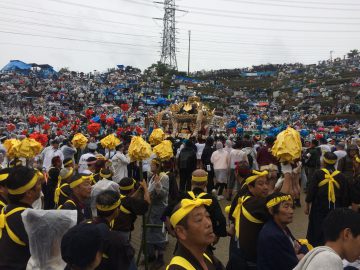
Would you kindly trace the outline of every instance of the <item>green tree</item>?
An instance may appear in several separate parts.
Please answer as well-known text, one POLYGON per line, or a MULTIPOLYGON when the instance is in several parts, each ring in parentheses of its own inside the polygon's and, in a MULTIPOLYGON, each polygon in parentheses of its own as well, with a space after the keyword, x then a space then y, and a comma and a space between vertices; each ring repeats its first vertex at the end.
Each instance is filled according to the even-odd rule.
POLYGON ((355 57, 359 56, 359 51, 356 49, 351 50, 348 54, 347 53, 348 58, 357 58, 355 57))

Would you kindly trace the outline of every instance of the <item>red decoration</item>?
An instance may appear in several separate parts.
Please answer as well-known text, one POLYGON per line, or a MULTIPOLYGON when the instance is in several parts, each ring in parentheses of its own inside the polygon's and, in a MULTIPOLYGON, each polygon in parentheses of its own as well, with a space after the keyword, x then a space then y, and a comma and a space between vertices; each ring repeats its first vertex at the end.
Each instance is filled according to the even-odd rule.
POLYGON ((24 129, 26 130, 24 130, 20 133, 23 135, 27 135, 28 134, 28 130, 24 129))
POLYGON ((30 133, 29 138, 35 139, 35 140, 40 143, 44 146, 46 146, 48 141, 48 136, 46 134, 42 134, 37 132, 35 132, 31 134, 30 133))
POLYGON ((110 117, 106 119, 106 124, 109 126, 113 126, 115 123, 114 118, 112 117, 110 117))
POLYGON ((106 116, 108 116, 104 113, 100 115, 100 118, 101 122, 105 122, 106 120, 106 116))
POLYGON ((28 117, 28 120, 29 124, 33 125, 37 124, 37 117, 36 117, 33 115, 32 115, 28 117))
POLYGON ((319 139, 323 138, 323 134, 318 133, 318 135, 317 133, 315 137, 317 140, 321 140, 319 139))
POLYGON ((8 123, 10 124, 6 124, 8 125, 6 126, 8 131, 11 132, 15 130, 16 128, 16 126, 12 123, 8 123))
POLYGON ((139 135, 142 135, 143 134, 143 130, 138 126, 136 126, 135 131, 136 129, 136 133, 139 135))
POLYGON ((64 126, 62 122, 61 122, 57 124, 57 128, 60 129, 64 127, 62 126, 64 126))
POLYGON ((70 122, 66 119, 64 119, 61 123, 64 125, 62 126, 67 126, 69 123, 70 122))
POLYGON ((339 126, 335 126, 334 128, 334 132, 337 133, 341 131, 341 128, 339 126))
POLYGON ((51 122, 57 122, 59 120, 58 117, 54 116, 51 116, 50 119, 51 122))
POLYGON ((43 131, 44 129, 45 131, 50 129, 50 125, 47 123, 43 125, 42 127, 43 131))
POLYGON ((88 119, 91 118, 91 117, 94 113, 95 112, 91 109, 87 109, 85 112, 86 116, 88 119))
POLYGON ((63 131, 61 130, 57 130, 56 135, 57 133, 57 136, 63 135, 63 131))
POLYGON ((125 104, 121 104, 120 107, 123 111, 128 111, 129 110, 129 106, 126 102, 125 104))
POLYGON ((116 132, 117 136, 119 137, 122 135, 120 134, 124 132, 124 129, 121 127, 119 127, 116 132))
POLYGON ((39 124, 43 124, 45 121, 45 119, 43 115, 41 115, 37 117, 37 123, 39 124))
POLYGON ((101 126, 99 123, 93 123, 91 125, 90 123, 87 127, 87 129, 92 135, 96 135, 100 130, 101 126))
POLYGON ((74 124, 74 125, 71 126, 71 130, 73 131, 77 131, 79 129, 79 125, 74 124))

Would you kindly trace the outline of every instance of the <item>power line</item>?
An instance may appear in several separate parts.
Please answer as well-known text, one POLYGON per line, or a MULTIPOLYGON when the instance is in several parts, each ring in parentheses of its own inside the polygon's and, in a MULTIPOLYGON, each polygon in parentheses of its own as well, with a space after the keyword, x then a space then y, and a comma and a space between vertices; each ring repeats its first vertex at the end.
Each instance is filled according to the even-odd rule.
POLYGON ((41 37, 57 39, 72 41, 77 41, 82 42, 93 43, 106 44, 119 45, 135 47, 154 48, 153 46, 143 45, 127 43, 115 42, 106 41, 96 40, 92 40, 73 38, 57 36, 51 36, 38 34, 24 33, 12 31, 6 31, 0 30, 0 33, 3 33, 17 35, 31 36, 36 37, 41 37))
POLYGON ((93 9, 99 11, 103 11, 111 13, 120 14, 136 17, 143 18, 152 19, 152 17, 138 14, 120 11, 99 7, 97 7, 89 5, 77 3, 69 2, 62 0, 45 0, 47 1, 59 3, 68 5, 81 7, 84 8, 93 9))
POLYGON ((312 29, 301 29, 281 28, 273 28, 259 27, 247 26, 227 25, 211 24, 207 23, 191 22, 183 21, 179 21, 179 23, 194 25, 209 26, 219 28, 243 29, 252 30, 276 31, 299 32, 311 32, 318 33, 316 32, 325 33, 323 32, 332 33, 356 33, 360 32, 360 30, 347 30, 349 29, 343 30, 330 30, 322 29, 324 30, 312 29))
POLYGON ((45 24, 41 23, 25 21, 17 20, 12 20, 11 18, 7 18, 3 19, 0 18, 0 21, 7 22, 11 22, 29 25, 27 24, 38 26, 52 28, 57 28, 75 31, 86 32, 104 33, 106 34, 121 35, 139 37, 158 38, 158 36, 144 35, 143 33, 142 35, 138 34, 133 34, 118 32, 108 31, 104 30, 84 29, 71 27, 56 25, 45 24))
MULTIPOLYGON (((225 1, 232 2, 240 4, 248 4, 255 5, 260 6, 258 5, 265 6, 263 5, 269 6, 288 7, 293 8, 312 9, 330 10, 337 11, 351 11, 360 10, 360 9, 351 8, 325 7, 327 6, 320 7, 308 6, 296 5, 282 4, 265 2, 259 1, 235 0, 223 0, 225 1)), ((289 3, 288 1, 285 2, 289 3)))
MULTIPOLYGON (((37 11, 20 8, 16 7, 0 6, 0 8, 8 9, 12 10, 16 10, 25 12, 30 13, 40 14, 48 16, 55 16, 68 18, 86 20, 90 21, 94 24, 94 18, 78 16, 74 16, 63 13, 47 12, 41 11, 37 11)), ((141 27, 141 29, 146 28, 152 28, 151 26, 147 25, 128 23, 110 20, 100 19, 96 18, 96 23, 102 22, 114 24, 120 24, 133 26, 137 27, 141 27)), ((44 10, 46 9, 42 9, 35 7, 40 10, 44 10)), ((35 8, 31 6, 27 7, 33 8, 35 8)))

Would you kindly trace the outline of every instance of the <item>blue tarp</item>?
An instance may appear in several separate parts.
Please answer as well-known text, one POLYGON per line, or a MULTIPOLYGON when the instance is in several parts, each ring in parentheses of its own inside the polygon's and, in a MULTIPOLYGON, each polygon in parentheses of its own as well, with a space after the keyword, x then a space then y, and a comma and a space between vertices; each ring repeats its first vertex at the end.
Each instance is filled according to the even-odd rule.
POLYGON ((27 72, 31 69, 31 65, 29 65, 21 61, 17 60, 12 60, 0 71, 4 72, 17 71, 27 72))
POLYGON ((177 76, 176 75, 175 80, 177 80, 185 82, 195 83, 199 83, 202 81, 197 79, 196 79, 183 76, 177 76))

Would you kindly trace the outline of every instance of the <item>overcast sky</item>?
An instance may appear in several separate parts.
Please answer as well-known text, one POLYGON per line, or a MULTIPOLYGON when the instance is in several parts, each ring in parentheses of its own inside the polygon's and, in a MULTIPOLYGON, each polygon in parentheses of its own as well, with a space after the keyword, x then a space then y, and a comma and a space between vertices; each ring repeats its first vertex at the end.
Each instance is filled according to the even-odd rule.
MULTIPOLYGON (((188 12, 177 11, 177 58, 179 70, 187 70, 188 30, 192 31, 191 71, 227 68, 240 68, 259 64, 292 62, 315 63, 319 60, 329 59, 331 50, 334 57, 342 57, 350 50, 356 48, 360 49, 360 2, 355 0, 177 0, 178 9, 188 12)), ((149 0, 0 0, 0 68, 13 59, 21 60, 28 63, 49 64, 57 69, 64 67, 79 71, 105 70, 118 64, 131 65, 144 69, 160 59, 162 21, 153 18, 163 18, 163 6, 149 0)))

